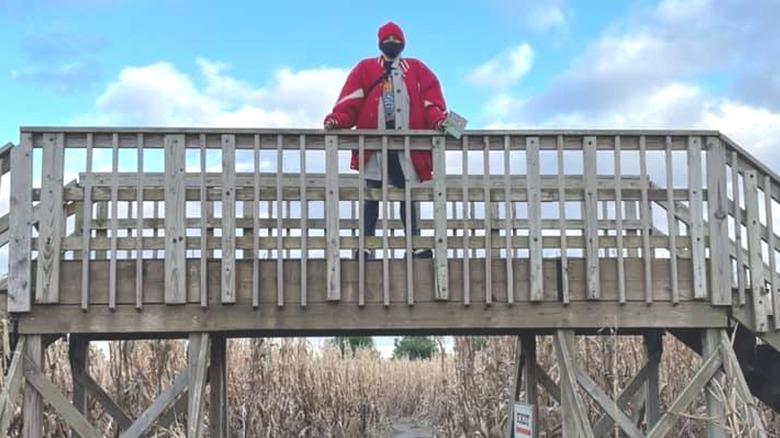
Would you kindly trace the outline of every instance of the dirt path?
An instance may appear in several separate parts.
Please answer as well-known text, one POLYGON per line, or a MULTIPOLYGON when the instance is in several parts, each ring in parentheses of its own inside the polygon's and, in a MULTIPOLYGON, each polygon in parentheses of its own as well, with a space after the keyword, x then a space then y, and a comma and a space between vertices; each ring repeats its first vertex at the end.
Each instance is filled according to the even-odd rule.
POLYGON ((389 436, 393 438, 430 438, 434 436, 433 431, 430 427, 413 420, 400 419, 393 422, 391 431, 389 436))

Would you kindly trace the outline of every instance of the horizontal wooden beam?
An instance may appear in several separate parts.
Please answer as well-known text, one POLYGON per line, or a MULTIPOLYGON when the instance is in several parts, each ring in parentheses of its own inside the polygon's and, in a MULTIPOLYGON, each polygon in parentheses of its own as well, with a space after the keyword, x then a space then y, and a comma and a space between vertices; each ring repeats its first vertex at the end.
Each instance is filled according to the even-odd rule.
POLYGON ((386 307, 379 303, 368 304, 362 309, 357 304, 311 303, 307 307, 289 306, 282 309, 270 306, 261 306, 256 310, 249 304, 222 305, 203 308, 198 304, 180 305, 147 305, 140 311, 132 305, 118 305, 114 312, 105 307, 94 307, 85 312, 78 306, 42 306, 29 315, 19 315, 19 330, 21 334, 55 333, 63 332, 108 335, 114 333, 137 334, 186 333, 206 331, 223 331, 262 335, 311 335, 329 333, 395 334, 432 331, 451 332, 475 331, 499 334, 507 334, 526 329, 586 328, 650 328, 655 327, 722 328, 727 326, 726 312, 707 303, 681 303, 677 305, 657 302, 649 306, 643 303, 625 303, 573 302, 567 306, 557 303, 472 305, 468 307, 458 303, 426 302, 410 306, 400 303, 386 307))

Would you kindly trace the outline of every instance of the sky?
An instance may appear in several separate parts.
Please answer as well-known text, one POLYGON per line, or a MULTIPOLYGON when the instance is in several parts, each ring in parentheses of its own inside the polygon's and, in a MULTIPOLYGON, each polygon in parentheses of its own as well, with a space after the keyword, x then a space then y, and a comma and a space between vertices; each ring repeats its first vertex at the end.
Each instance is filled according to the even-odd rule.
POLYGON ((778 172, 780 161, 780 83, 780 28, 774 21, 780 14, 780 0, 425 0, 397 0, 391 4, 348 0, 225 1, 185 0, 0 0, 0 145, 18 141, 20 126, 138 126, 318 128, 334 103, 348 72, 359 60, 378 55, 377 28, 391 20, 403 28, 407 42, 403 56, 422 59, 440 78, 449 108, 469 119, 469 128, 619 129, 623 128, 712 129, 725 133, 778 172))
POLYGON ((408 41, 403 55, 422 60, 439 76, 449 107, 469 119, 469 128, 551 128, 703 128, 720 130, 776 169, 780 159, 772 154, 780 138, 780 28, 772 20, 780 14, 780 0, 699 0, 499 0, 395 1, 393 10, 371 2, 344 0, 315 1, 95 0, 0 0, 0 97, 0 144, 18 141, 18 127, 36 125, 117 126, 196 126, 317 128, 334 103, 348 71, 361 59, 377 55, 377 28, 391 19, 402 27, 408 41))

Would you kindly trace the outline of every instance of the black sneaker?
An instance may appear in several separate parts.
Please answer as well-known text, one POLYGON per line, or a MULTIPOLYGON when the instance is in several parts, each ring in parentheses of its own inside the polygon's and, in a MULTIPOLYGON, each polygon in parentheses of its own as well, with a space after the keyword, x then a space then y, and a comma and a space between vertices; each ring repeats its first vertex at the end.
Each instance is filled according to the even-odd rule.
MULTIPOLYGON (((374 259, 374 255, 373 251, 369 250, 364 250, 363 253, 363 259, 366 261, 372 260, 374 259)), ((359 260, 360 256, 360 250, 355 250, 353 257, 355 260, 359 260)))
POLYGON ((429 259, 433 258, 433 253, 431 249, 417 249, 413 251, 412 258, 415 259, 429 259))

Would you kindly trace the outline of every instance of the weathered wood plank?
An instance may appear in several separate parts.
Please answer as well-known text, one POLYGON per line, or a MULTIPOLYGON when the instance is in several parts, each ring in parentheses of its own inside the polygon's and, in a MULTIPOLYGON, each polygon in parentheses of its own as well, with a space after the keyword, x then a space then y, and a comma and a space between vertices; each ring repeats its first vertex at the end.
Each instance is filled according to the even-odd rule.
POLYGON ((745 200, 745 205, 747 212, 747 231, 749 256, 748 258, 750 270, 751 300, 753 304, 754 316, 754 330, 759 333, 763 333, 769 331, 769 323, 766 310, 765 272, 762 254, 762 246, 761 229, 759 215, 758 190, 757 182, 758 176, 756 171, 747 171, 744 178, 745 200))
POLYGON ((731 276, 732 270, 728 247, 728 202, 725 149, 722 142, 717 137, 708 137, 707 168, 707 188, 708 194, 707 201, 708 207, 709 243, 710 279, 711 301, 713 305, 731 306, 732 302, 731 276))
POLYGON ((32 211, 32 135, 28 133, 22 133, 20 145, 12 149, 11 156, 12 167, 9 206, 10 241, 9 250, 8 307, 8 312, 29 312, 31 307, 31 226, 33 218, 32 211))
POLYGON ((662 337, 662 333, 657 330, 653 330, 643 335, 643 341, 648 370, 644 391, 645 409, 645 422, 650 429, 657 423, 660 416, 660 381, 659 369, 663 346, 662 337))
POLYGON ((137 159, 138 183, 136 197, 136 243, 135 251, 136 263, 136 276, 135 280, 136 288, 136 307, 141 310, 143 303, 143 290, 141 286, 143 282, 143 226, 145 215, 143 192, 144 182, 144 138, 142 132, 137 135, 137 159))
MULTIPOLYGON (((326 196, 325 209, 327 246, 326 250, 327 268, 327 294, 328 300, 337 301, 341 300, 340 233, 338 222, 339 217, 338 166, 338 136, 328 135, 326 139, 326 196)), ((383 188, 387 184, 387 177, 383 181, 383 188)), ((382 167, 387 167, 384 158, 382 167)))
MULTIPOLYGON (((157 419, 186 388, 189 381, 189 369, 186 368, 176 376, 172 385, 164 390, 146 410, 140 414, 131 427, 120 434, 120 438, 139 438, 154 424, 157 419)), ((203 311, 197 306, 198 311, 203 311)))
POLYGON ((225 336, 217 334, 212 336, 210 364, 208 374, 210 394, 209 411, 209 426, 210 436, 215 437, 227 437, 229 421, 228 416, 227 383, 227 365, 226 361, 227 341, 225 336))
MULTIPOLYGON (((490 196, 490 189, 485 182, 484 187, 484 202, 483 206, 484 210, 485 240, 485 250, 484 254, 485 260, 485 270, 486 286, 484 290, 486 306, 492 304, 493 296, 492 283, 492 270, 493 248, 492 239, 494 223, 493 222, 493 205, 490 196)), ((483 175, 490 175, 490 137, 486 136, 483 139, 483 175)))
POLYGON ((642 186, 640 204, 640 218, 642 225, 642 257, 645 262, 645 277, 644 290, 647 303, 652 303, 653 299, 652 282, 652 269, 651 264, 654 257, 654 253, 651 249, 650 242, 650 238, 652 227, 651 225, 652 221, 650 205, 648 197, 648 190, 650 182, 647 171, 647 156, 646 139, 643 135, 640 139, 640 176, 642 186))
POLYGON ((282 223, 284 216, 283 209, 284 201, 282 197, 282 182, 281 177, 283 170, 283 136, 279 135, 277 138, 277 169, 276 192, 276 228, 275 232, 276 236, 277 286, 278 299, 277 304, 280 307, 284 306, 285 300, 284 287, 283 264, 284 253, 283 252, 283 228, 282 223))
MULTIPOLYGON (((676 250, 677 246, 676 242, 678 231, 678 226, 674 198, 674 172, 673 159, 671 146, 665 152, 665 166, 667 198, 666 210, 670 252, 669 253, 670 272, 671 276, 670 280, 671 284, 672 298, 673 302, 679 302, 678 265, 677 261, 678 255, 676 250)), ((671 137, 667 137, 667 144, 670 145, 672 141, 671 137)))
POLYGON ((767 227, 766 225, 767 244, 769 263, 767 276, 768 290, 772 300, 772 313, 774 324, 773 324, 775 331, 780 330, 780 300, 780 296, 778 296, 778 289, 776 263, 776 236, 774 230, 773 211, 773 201, 770 188, 772 183, 769 175, 764 175, 764 203, 767 227))
POLYGON ((585 185, 584 190, 585 248, 587 292, 587 298, 596 300, 600 299, 599 278, 599 246, 598 223, 598 195, 596 187, 598 161, 596 146, 598 140, 594 137, 585 137, 583 141, 584 145, 584 169, 585 185))
POLYGON ((541 221, 542 217, 540 178, 539 141, 538 137, 526 138, 526 161, 529 187, 528 185, 529 196, 528 209, 529 231, 530 289, 531 301, 541 301, 543 297, 543 247, 541 221))
MULTIPOLYGON (((25 438, 41 438, 43 431, 43 399, 41 393, 37 391, 30 380, 25 378, 24 402, 22 411, 23 419, 23 425, 22 436, 25 438)), ((42 342, 42 336, 38 335, 27 336, 27 342, 25 355, 24 368, 25 377, 27 377, 28 370, 33 369, 40 370, 43 364, 43 358, 44 348, 42 342)))
POLYGON ((688 187, 690 195, 689 206, 691 222, 690 228, 691 242, 691 257, 693 261, 694 275, 694 298, 703 300, 708 298, 707 287, 707 275, 705 263, 704 220, 702 164, 701 160, 702 148, 700 137, 689 137, 688 164, 688 187))
POLYGON ((185 267, 186 247, 186 231, 184 220, 186 216, 184 190, 185 156, 185 140, 183 135, 166 135, 165 140, 165 175, 166 179, 165 206, 165 243, 166 278, 165 301, 170 304, 186 303, 186 271, 185 267))
POLYGON ((471 252, 469 244, 471 234, 469 218, 471 218, 469 206, 469 173, 468 160, 469 136, 462 136, 462 153, 461 157, 462 163, 462 176, 461 187, 462 193, 461 203, 462 205, 463 229, 462 233, 463 237, 463 267, 462 267, 464 286, 464 305, 469 306, 471 302, 470 281, 469 275, 471 270, 470 265, 471 252))
POLYGON ((559 387, 552 379, 542 367, 538 363, 534 365, 538 380, 540 386, 544 388, 547 393, 557 402, 562 405, 562 398, 561 391, 559 387))
MULTIPOLYGON (((75 377, 78 373, 88 369, 88 355, 89 341, 80 336, 74 335, 69 339, 68 346, 68 353, 71 370, 72 382, 72 403, 76 410, 83 415, 88 412, 88 394, 85 386, 75 377)), ((71 436, 76 437, 78 432, 72 429, 71 436)))
POLYGON ((381 192, 382 196, 382 271, 383 285, 384 305, 389 307, 390 301, 390 289, 389 274, 390 276, 389 259, 388 222, 390 215, 390 206, 388 200, 389 173, 388 166, 389 157, 388 152, 388 140, 387 136, 383 136, 381 142, 382 149, 381 150, 382 184, 381 192))
MULTIPOLYGON (((407 301, 407 305, 413 305, 415 300, 414 285, 414 273, 412 237, 412 225, 411 190, 412 181, 410 177, 410 172, 403 172, 404 176, 404 202, 406 206, 404 211, 405 217, 401 218, 404 224, 405 233, 406 275, 407 301)), ((412 164, 410 152, 410 140, 408 136, 404 136, 404 162, 412 164)), ((434 216, 437 213, 446 213, 442 207, 440 212, 436 211, 437 204, 434 204, 434 216)), ((440 266, 436 262, 435 267, 440 266)), ((438 275, 434 277, 439 280, 438 275)), ((441 171, 441 166, 437 168, 441 171)), ((436 195, 434 199, 439 199, 436 195)))
POLYGON ((677 397, 673 402, 666 413, 661 417, 656 425, 647 433, 647 438, 659 438, 665 436, 673 426, 679 415, 685 410, 718 370, 722 363, 720 353, 716 352, 709 356, 691 379, 687 386, 677 397))
MULTIPOLYGON (((746 298, 745 291, 746 287, 744 258, 743 253, 744 243, 742 237, 742 230, 743 222, 739 215, 734 215, 735 226, 734 233, 734 240, 737 244, 736 259, 736 272, 739 304, 743 307, 746 303, 746 298)), ((739 177, 739 158, 736 151, 732 151, 731 159, 732 194, 733 200, 733 205, 737 206, 741 205, 740 200, 741 196, 740 192, 739 177)))
MULTIPOLYGON (((720 420, 725 416, 724 402, 721 395, 718 394, 719 388, 722 388, 722 384, 715 379, 705 384, 704 396, 707 416, 715 421, 706 421, 706 426, 707 438, 724 438, 727 436, 724 427, 720 420)), ((715 329, 707 329, 702 331, 701 336, 702 348, 701 357, 708 357, 713 354, 723 354, 720 350, 720 337, 719 330, 715 329)))
MULTIPOLYGON (((560 277, 561 289, 561 299, 564 304, 570 303, 569 288, 569 268, 568 264, 567 231, 569 226, 567 222, 565 189, 563 183, 565 171, 565 162, 564 141, 562 135, 556 138, 557 145, 558 185, 558 203, 559 223, 561 271, 560 277)), ((616 193, 620 193, 619 189, 616 193)))
POLYGON ((514 219, 516 215, 514 205, 511 201, 509 195, 511 191, 511 144, 509 136, 504 136, 504 185, 506 194, 506 198, 504 207, 505 213, 505 236, 506 242, 504 251, 504 257, 506 261, 506 273, 507 277, 506 281, 508 289, 507 292, 509 304, 513 304, 515 299, 514 294, 513 261, 514 252, 511 246, 511 240, 514 233, 513 228, 514 219))
POLYGON ((24 362, 26 353, 27 337, 22 335, 18 341, 12 357, 11 362, 6 372, 4 384, 0 393, 0 436, 7 436, 8 429, 15 412, 15 405, 21 390, 24 379, 24 362))
MULTIPOLYGON (((618 299, 621 304, 626 303, 625 276, 625 265, 624 261, 625 253, 624 247, 623 210, 624 208, 622 196, 622 190, 615 190, 615 209, 616 223, 615 227, 616 237, 616 260, 618 288, 618 299)), ((619 188, 622 181, 622 161, 621 138, 617 135, 614 140, 615 147, 614 156, 615 186, 619 188)))
POLYGON ((754 398, 746 381, 745 376, 734 351, 732 343, 725 330, 719 330, 720 344, 721 353, 723 357, 723 368, 728 378, 735 382, 735 386, 741 400, 744 404, 744 408, 750 420, 748 427, 752 427, 754 430, 766 433, 764 423, 761 418, 760 409, 754 398))
POLYGON ((88 287, 90 279, 89 276, 89 267, 91 256, 90 247, 93 205, 92 201, 93 183, 93 174, 92 170, 93 166, 93 136, 91 133, 87 135, 86 144, 86 171, 83 179, 84 191, 83 214, 83 228, 81 232, 82 265, 81 280, 82 285, 81 296, 81 305, 83 310, 89 309, 89 300, 88 287))
POLYGON ((519 399, 521 388, 523 381, 523 369, 525 357, 524 358, 521 338, 518 336, 516 340, 514 359, 512 366, 512 371, 510 375, 510 381, 508 397, 506 406, 507 418, 504 429, 504 436, 507 438, 513 438, 513 423, 512 419, 514 415, 514 405, 519 399))
POLYGON ((110 245, 109 248, 109 279, 109 308, 115 308, 116 304, 116 263, 118 255, 117 250, 118 214, 118 164, 119 160, 118 141, 118 133, 112 134, 112 164, 111 189, 109 232, 110 245))
POLYGON ((588 394, 612 420, 616 422, 624 433, 629 437, 636 438, 640 438, 644 436, 642 432, 634 425, 632 421, 621 409, 617 404, 588 374, 576 367, 575 370, 576 380, 588 394))
MULTIPOLYGON (((204 237, 208 235, 207 220, 210 217, 209 212, 210 211, 207 199, 206 173, 208 168, 207 158, 208 152, 206 146, 206 137, 204 133, 199 136, 200 168, 201 173, 200 198, 199 206, 200 208, 200 236, 204 237)), ((199 282, 200 292, 201 306, 206 307, 208 303, 208 292, 207 288, 208 280, 208 275, 207 264, 208 260, 207 239, 202 237, 200 244, 200 265, 201 269, 199 282)), ((259 215, 255 214, 256 218, 259 215)))
POLYGON ((358 175, 360 183, 358 185, 358 203, 360 210, 358 225, 358 246, 357 250, 358 266, 358 282, 359 292, 358 305, 361 307, 365 305, 366 275, 366 266, 364 254, 366 249, 365 244, 365 190, 366 186, 365 179, 365 136, 358 137, 358 175))
POLYGON ((44 134, 44 146, 43 150, 41 208, 39 212, 39 235, 37 277, 35 294, 37 303, 57 303, 59 298, 59 264, 61 257, 61 247, 64 224, 62 195, 63 185, 64 140, 62 134, 44 134))
POLYGON ((206 396, 206 388, 210 351, 210 335, 203 333, 192 333, 189 335, 188 358, 189 379, 188 390, 189 403, 188 406, 187 437, 197 438, 201 436, 204 430, 205 410, 204 404, 206 396))
POLYGON ((412 308, 400 303, 386 307, 378 303, 361 308, 354 306, 334 307, 331 302, 309 303, 306 309, 287 307, 282 312, 271 306, 254 310, 249 303, 209 308, 209 318, 203 318, 203 311, 198 304, 182 306, 146 305, 143 312, 137 312, 133 306, 118 306, 113 314, 107 308, 93 309, 86 315, 75 306, 44 307, 36 311, 36 317, 19 319, 20 334, 73 332, 102 334, 117 333, 149 334, 157 333, 207 331, 244 331, 270 335, 281 330, 314 335, 323 331, 364 330, 369 332, 388 331, 395 333, 419 330, 446 329, 457 332, 478 329, 498 334, 520 329, 561 328, 571 327, 592 328, 603 328, 606 321, 624 329, 662 326, 674 328, 727 327, 727 321, 721 310, 702 303, 683 302, 676 304, 656 302, 651 308, 640 302, 629 302, 623 305, 595 302, 572 302, 568 307, 556 302, 547 302, 521 306, 517 303, 512 307, 494 305, 492 309, 484 306, 466 306, 453 302, 417 302, 412 308), (398 321, 404 321, 404 326, 399 328, 398 321))
POLYGON ((301 307, 307 306, 308 296, 307 272, 309 255, 308 246, 308 236, 309 230, 308 225, 309 207, 307 197, 307 190, 305 176, 307 171, 306 150, 306 136, 300 135, 300 149, 299 154, 301 175, 300 176, 300 190, 301 238, 301 289, 300 293, 301 299, 301 307))
POLYGON ((222 285, 221 296, 224 303, 235 303, 235 276, 236 246, 235 241, 236 235, 235 180, 235 135, 222 135, 222 165, 223 173, 222 196, 222 255, 221 259, 222 269, 222 285))
POLYGON ((98 431, 62 394, 57 386, 50 382, 48 378, 36 367, 32 367, 25 371, 25 376, 27 381, 43 398, 48 403, 58 412, 63 420, 81 437, 100 437, 98 431))
POLYGON ((78 370, 73 375, 73 380, 86 389, 88 392, 101 406, 118 424, 120 430, 126 430, 132 425, 132 421, 129 415, 120 407, 116 404, 100 385, 89 376, 85 370, 78 370))
POLYGON ((444 138, 436 136, 433 141, 434 177, 433 175, 435 240, 434 249, 435 262, 434 266, 436 283, 436 298, 440 300, 446 300, 450 297, 448 287, 449 283, 448 262, 448 247, 447 224, 448 220, 446 210, 446 155, 445 150, 446 142, 444 138))
POLYGON ((553 337, 559 369, 562 403, 562 419, 564 436, 578 436, 593 437, 592 429, 587 416, 587 411, 582 400, 577 392, 577 383, 575 375, 576 361, 576 351, 574 345, 575 336, 573 330, 557 330, 553 337))

